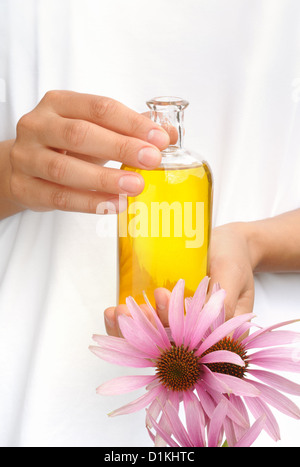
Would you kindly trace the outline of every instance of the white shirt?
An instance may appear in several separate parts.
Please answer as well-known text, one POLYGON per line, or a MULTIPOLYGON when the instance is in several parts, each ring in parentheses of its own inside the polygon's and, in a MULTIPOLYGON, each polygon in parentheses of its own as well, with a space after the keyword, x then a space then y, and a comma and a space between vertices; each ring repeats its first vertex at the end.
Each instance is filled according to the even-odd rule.
MULTIPOLYGON (((240 220, 252 220, 270 216, 300 207, 300 108, 300 3, 296 0, 153 0, 108 0, 52 0, 2 0, 0 7, 0 140, 14 137, 16 123, 21 116, 32 109, 49 89, 64 89, 110 96, 139 111, 145 110, 145 100, 158 95, 177 95, 188 100, 190 105, 186 112, 186 146, 198 152, 210 163, 214 176, 214 225, 240 220)), ((74 213, 36 213, 27 211, 0 222, 0 446, 152 446, 144 425, 144 412, 109 420, 107 413, 133 399, 137 394, 103 398, 96 395, 95 388, 102 382, 133 370, 102 363, 87 350, 93 333, 104 333, 103 310, 116 302, 116 238, 101 234, 114 229, 115 219, 74 213)), ((300 274, 284 275, 263 274, 257 277, 255 311, 259 324, 266 325, 300 316, 300 274)), ((299 446, 299 423, 280 414, 278 418, 282 429, 282 446, 299 446)), ((256 444, 274 446, 273 441, 263 434, 256 444)))

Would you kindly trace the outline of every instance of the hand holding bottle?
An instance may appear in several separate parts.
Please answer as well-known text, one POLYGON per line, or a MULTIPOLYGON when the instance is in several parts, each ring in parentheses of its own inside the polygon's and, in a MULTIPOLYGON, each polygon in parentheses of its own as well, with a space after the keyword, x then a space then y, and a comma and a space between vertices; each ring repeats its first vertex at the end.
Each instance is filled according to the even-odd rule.
MULTIPOLYGON (((119 194, 134 195, 142 192, 144 185, 143 177, 139 173, 125 172, 102 166, 109 160, 117 161, 141 169, 152 169, 158 166, 161 160, 160 150, 166 148, 170 142, 169 134, 162 127, 143 115, 110 98, 77 93, 68 91, 49 91, 34 110, 23 116, 19 121, 17 127, 17 136, 15 141, 0 143, 1 161, 0 173, 3 180, 0 196, 2 204, 6 201, 15 204, 15 212, 27 208, 37 211, 58 210, 95 213, 100 203, 100 213, 106 213, 106 204, 115 206, 115 213, 125 208, 120 205, 119 194)), ((4 206, 1 218, 6 215, 4 206)))

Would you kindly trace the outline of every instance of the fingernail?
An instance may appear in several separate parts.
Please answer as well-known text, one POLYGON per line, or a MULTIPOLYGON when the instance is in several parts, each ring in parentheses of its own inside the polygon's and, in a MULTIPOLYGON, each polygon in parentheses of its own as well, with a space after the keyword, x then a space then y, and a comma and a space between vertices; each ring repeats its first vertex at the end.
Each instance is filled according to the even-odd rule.
POLYGON ((142 181, 139 177, 132 175, 125 175, 120 178, 119 183, 119 187, 123 190, 128 193, 135 193, 140 191, 142 187, 142 181))
POLYGON ((168 135, 165 131, 157 129, 153 129, 149 132, 148 137, 148 142, 160 148, 164 148, 168 146, 170 142, 169 136, 168 135))
POLYGON ((141 164, 148 168, 153 167, 158 167, 161 161, 161 155, 159 151, 152 148, 144 148, 139 151, 138 155, 138 159, 141 164))
POLYGON ((158 311, 162 311, 166 310, 166 308, 165 304, 161 304, 157 303, 156 306, 158 311))
POLYGON ((157 294, 159 293, 155 294, 156 304, 157 310, 162 311, 166 310, 167 309, 168 301, 167 297, 163 294, 157 294))
POLYGON ((112 199, 108 201, 104 201, 98 204, 97 206, 96 213, 102 215, 119 213, 123 211, 127 208, 127 200, 126 196, 122 196, 121 194, 118 198, 112 199))
POLYGON ((115 326, 115 321, 110 319, 105 316, 104 319, 105 319, 105 323, 108 328, 114 328, 115 326))

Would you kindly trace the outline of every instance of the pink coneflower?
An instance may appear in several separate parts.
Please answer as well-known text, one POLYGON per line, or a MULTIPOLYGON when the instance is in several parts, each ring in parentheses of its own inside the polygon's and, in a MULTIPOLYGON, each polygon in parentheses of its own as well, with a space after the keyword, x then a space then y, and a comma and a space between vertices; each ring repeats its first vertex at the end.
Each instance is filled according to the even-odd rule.
POLYGON ((185 404, 185 426, 180 418, 177 410, 169 400, 162 410, 164 421, 163 426, 156 421, 149 413, 148 417, 156 434, 152 434, 151 427, 147 426, 150 437, 154 443, 159 436, 169 447, 220 447, 224 445, 231 447, 250 447, 257 438, 264 427, 266 417, 263 415, 237 439, 232 440, 230 429, 227 434, 225 427, 225 422, 228 411, 228 405, 229 401, 224 398, 214 409, 208 424, 205 422, 202 409, 200 402, 193 393, 185 404))
MULTIPOLYGON (((212 352, 226 350, 234 352, 242 358, 245 364, 244 366, 224 363, 207 364, 208 369, 213 373, 220 384, 231 385, 232 377, 256 388, 260 392, 257 396, 249 398, 245 395, 231 393, 228 397, 230 401, 243 415, 247 419, 248 409, 256 419, 263 415, 267 416, 264 429, 276 441, 280 439, 280 432, 278 424, 271 410, 270 406, 295 419, 300 419, 300 409, 281 392, 300 396, 300 385, 293 382, 272 371, 266 371, 265 369, 278 371, 300 372, 299 351, 286 345, 299 342, 300 334, 292 331, 278 331, 277 329, 296 322, 300 320, 287 321, 265 328, 260 328, 256 331, 244 337, 246 332, 255 324, 247 322, 236 328, 231 337, 227 336, 218 341, 215 336, 220 326, 220 318, 214 323, 205 335, 206 339, 199 346, 195 354, 203 357, 208 355, 212 352), (255 365, 264 369, 255 369, 255 365)), ((204 393, 202 387, 197 386, 200 401, 205 401, 205 397, 213 399, 215 403, 220 401, 219 391, 210 390, 210 394, 204 393)), ((234 428, 233 424, 231 428, 234 436, 234 428)), ((210 408, 210 416, 213 414, 210 408)), ((228 424, 232 423, 227 419, 228 424)))
MULTIPOLYGON (((149 406, 149 414, 156 420, 165 404, 169 399, 176 408, 188 393, 202 390, 209 394, 210 390, 254 397, 259 394, 259 389, 238 378, 222 381, 207 366, 214 364, 222 364, 238 366, 245 366, 244 359, 235 351, 229 350, 211 349, 209 353, 198 352, 198 348, 206 345, 206 350, 252 318, 253 313, 233 318, 223 323, 225 290, 214 290, 207 302, 207 289, 209 280, 207 276, 200 284, 193 298, 188 303, 186 314, 184 307, 184 281, 180 279, 172 291, 169 307, 169 333, 164 327, 146 297, 146 301, 155 324, 150 321, 133 299, 129 297, 126 302, 131 316, 123 315, 119 317, 119 326, 124 338, 94 335, 97 346, 91 346, 90 350, 102 359, 119 365, 144 368, 148 367, 156 371, 148 375, 135 375, 118 377, 99 386, 96 393, 103 395, 113 395, 132 391, 145 386, 146 393, 134 401, 110 413, 110 416, 131 413, 149 406), (215 326, 219 320, 220 324, 212 333, 208 332, 214 322, 215 326)), ((244 428, 247 424, 230 401, 227 415, 234 425, 238 424, 244 428)))

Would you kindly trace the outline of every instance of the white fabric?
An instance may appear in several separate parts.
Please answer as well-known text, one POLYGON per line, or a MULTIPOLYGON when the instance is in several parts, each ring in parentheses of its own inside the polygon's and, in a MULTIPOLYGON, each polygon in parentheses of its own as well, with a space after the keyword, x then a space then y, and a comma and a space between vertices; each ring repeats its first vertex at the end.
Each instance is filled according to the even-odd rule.
MULTIPOLYGON (((215 180, 214 226, 231 221, 263 218, 300 207, 300 2, 296 0, 163 0, 84 0, 0 0, 0 75, 2 95, 5 83, 6 94, 0 101, 0 140, 14 138, 16 121, 26 112, 31 110, 48 89, 66 89, 110 96, 142 112, 146 99, 159 95, 178 95, 190 101, 186 114, 186 146, 198 151, 211 165, 215 180)), ((116 238, 100 235, 114 226, 115 220, 89 215, 65 213, 35 213, 27 211, 0 222, 0 446, 152 446, 144 428, 144 412, 115 419, 106 418, 109 411, 133 399, 131 395, 103 398, 95 394, 95 388, 105 380, 132 371, 103 363, 87 350, 93 333, 104 333, 102 310, 115 303, 116 283, 116 238)), ((300 274, 282 275, 261 274, 257 279, 255 310, 258 322, 265 325, 300 316, 300 274)), ((279 414, 283 437, 277 446, 299 446, 299 422, 279 414)), ((255 445, 274 446, 268 435, 263 435, 255 445)))

